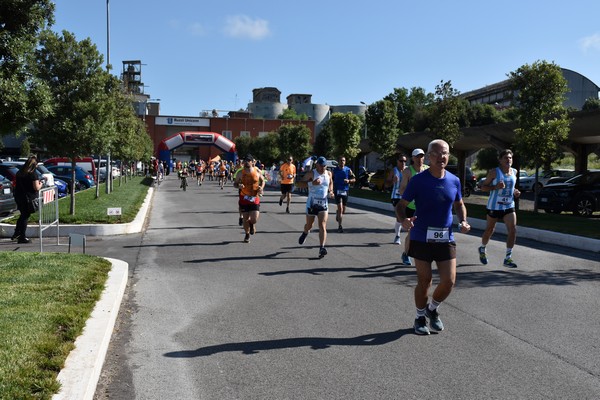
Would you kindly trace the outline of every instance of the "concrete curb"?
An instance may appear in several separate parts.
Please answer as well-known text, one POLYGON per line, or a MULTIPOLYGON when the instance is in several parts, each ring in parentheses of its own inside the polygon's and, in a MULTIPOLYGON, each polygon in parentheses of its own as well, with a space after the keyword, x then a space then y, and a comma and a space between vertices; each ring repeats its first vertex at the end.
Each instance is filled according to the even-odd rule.
MULTIPOLYGON (((150 187, 142 205, 135 219, 131 223, 115 224, 102 224, 60 225, 59 230, 61 236, 67 236, 72 233, 80 234, 90 236, 104 236, 121 235, 141 232, 143 228, 148 211, 150 206, 154 188, 150 187)), ((11 237, 15 229, 14 225, 8 224, 0 224, 0 237, 11 237)), ((34 238, 39 237, 39 225, 30 224, 27 229, 28 236, 34 238)), ((44 238, 56 237, 56 227, 51 227, 43 231, 44 238)))
POLYGON ((58 375, 57 379, 61 384, 60 392, 53 396, 53 400, 79 399, 84 400, 93 399, 110 341, 128 279, 128 264, 121 260, 106 258, 112 265, 101 298, 96 304, 85 326, 82 334, 75 340, 75 347, 70 353, 66 360, 65 365, 58 375))
MULTIPOLYGON (((571 248, 594 252, 600 252, 600 240, 555 232, 548 231, 525 227, 518 227, 517 240, 520 237, 534 240, 545 243, 569 247, 571 248)), ((394 208, 391 203, 387 203, 366 199, 349 197, 349 204, 353 204, 380 209, 393 212, 394 208)), ((486 221, 481 219, 467 218, 471 227, 480 230, 484 230, 486 226, 486 221)), ((508 234, 504 225, 501 223, 496 225, 496 232, 502 234, 508 234)))

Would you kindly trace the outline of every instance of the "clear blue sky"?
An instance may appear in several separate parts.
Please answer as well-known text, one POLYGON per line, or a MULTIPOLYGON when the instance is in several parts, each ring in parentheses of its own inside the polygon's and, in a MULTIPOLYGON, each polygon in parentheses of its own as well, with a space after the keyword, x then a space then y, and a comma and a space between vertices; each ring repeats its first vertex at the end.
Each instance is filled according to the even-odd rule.
MULTIPOLYGON (((483 0, 440 0, 418 1, 390 0, 353 1, 345 0, 308 0, 296 2, 265 0, 218 0, 208 1, 186 0, 110 0, 110 60, 116 74, 120 74, 123 60, 141 60, 145 93, 161 100, 161 115, 197 116, 203 110, 235 110, 248 107, 254 87, 276 87, 282 92, 281 100, 294 93, 312 94, 313 103, 343 105, 376 102, 397 88, 422 87, 431 93, 441 80, 451 80, 455 89, 466 92, 506 79, 509 72, 538 60, 546 60, 580 73, 600 86, 600 1, 524 0, 487 1, 483 0)), ((106 57, 106 0, 56 0, 55 31, 69 30, 80 40, 89 37, 106 57)))

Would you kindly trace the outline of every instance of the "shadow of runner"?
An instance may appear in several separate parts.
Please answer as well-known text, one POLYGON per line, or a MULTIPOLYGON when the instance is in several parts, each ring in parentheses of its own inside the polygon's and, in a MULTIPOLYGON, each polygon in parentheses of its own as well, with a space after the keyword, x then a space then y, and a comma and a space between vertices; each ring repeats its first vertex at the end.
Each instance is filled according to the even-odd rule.
POLYGON ((373 346, 386 344, 394 341, 409 333, 413 333, 413 328, 387 332, 369 334, 351 338, 306 337, 259 341, 232 343, 203 347, 193 350, 185 350, 166 353, 163 356, 171 358, 188 358, 208 356, 225 352, 240 352, 247 355, 256 354, 261 351, 291 348, 308 347, 313 350, 319 350, 328 348, 334 346, 373 346))

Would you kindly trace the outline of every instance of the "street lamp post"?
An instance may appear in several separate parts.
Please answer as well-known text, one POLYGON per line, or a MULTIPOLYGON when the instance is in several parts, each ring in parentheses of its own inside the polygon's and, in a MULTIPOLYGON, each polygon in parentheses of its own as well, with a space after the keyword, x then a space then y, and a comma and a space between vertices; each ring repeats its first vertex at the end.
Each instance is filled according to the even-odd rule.
MULTIPOLYGON (((110 73, 110 19, 109 4, 109 0, 106 0, 106 12, 107 34, 107 58, 106 56, 107 61, 106 68, 108 73, 110 73)), ((111 163, 110 148, 107 153, 106 174, 106 180, 105 193, 108 194, 111 192, 112 178, 112 170, 111 163)), ((110 142, 108 145, 110 146, 110 142)))

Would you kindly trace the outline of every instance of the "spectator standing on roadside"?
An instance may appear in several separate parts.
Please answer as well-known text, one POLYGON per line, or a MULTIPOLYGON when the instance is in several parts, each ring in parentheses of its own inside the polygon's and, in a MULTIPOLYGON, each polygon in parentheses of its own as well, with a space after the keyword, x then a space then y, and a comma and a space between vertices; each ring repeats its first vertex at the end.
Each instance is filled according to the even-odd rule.
POLYGON ((245 233, 244 243, 250 242, 250 235, 256 234, 256 225, 259 219, 260 213, 260 197, 263 193, 265 182, 262 174, 254 165, 254 160, 251 155, 247 155, 244 160, 243 168, 237 177, 234 183, 235 187, 240 188, 238 205, 242 213, 242 220, 245 233))
POLYGON ((517 178, 517 171, 512 167, 513 157, 513 152, 509 149, 505 149, 499 153, 499 166, 489 171, 484 181, 481 186, 481 191, 490 192, 487 205, 486 228, 482 236, 481 246, 479 248, 479 256, 482 264, 487 264, 488 262, 486 251, 486 246, 494 232, 497 221, 502 219, 507 229, 506 255, 504 259, 503 266, 510 268, 516 268, 517 264, 512 260, 512 253, 516 240, 516 230, 517 220, 514 199, 520 197, 520 191, 515 187, 517 178))
MULTIPOLYGON (((417 148, 412 151, 412 161, 411 165, 402 171, 402 178, 399 191, 401 196, 402 196, 410 180, 415 176, 428 168, 424 163, 425 152, 421 148, 417 148)), ((410 245, 409 234, 407 234, 404 246, 404 251, 401 256, 403 264, 407 265, 411 265, 411 263, 408 254, 410 245)), ((413 216, 416 210, 416 206, 414 201, 412 201, 408 204, 406 213, 409 217, 413 216)), ((398 214, 398 209, 396 206, 396 213, 397 219, 401 219, 398 214)))
POLYGON ((356 178, 352 170, 346 166, 346 158, 342 155, 338 160, 338 165, 334 168, 332 173, 333 179, 333 188, 337 207, 336 214, 336 220, 338 223, 338 232, 343 234, 343 229, 342 222, 348 200, 348 195, 350 187, 349 184, 355 182, 356 178))
POLYGON ((42 183, 36 173, 37 161, 36 156, 30 156, 25 163, 19 170, 16 175, 16 183, 13 195, 18 209, 20 213, 19 217, 17 221, 14 233, 11 239, 23 244, 30 243, 30 239, 26 237, 26 233, 28 220, 32 212, 29 207, 29 200, 37 197, 39 191, 42 187, 42 183))
POLYGON ((427 318, 429 318, 431 330, 441 331, 445 328, 439 316, 438 307, 450 294, 456 280, 456 245, 453 232, 453 207, 459 222, 460 232, 467 233, 471 228, 466 221, 467 215, 466 208, 463 202, 460 180, 456 176, 445 170, 449 156, 449 146, 445 141, 437 139, 429 143, 427 151, 431 166, 428 170, 414 176, 408 184, 398 204, 397 211, 402 223, 403 228, 409 232, 411 244, 409 250, 409 255, 414 258, 417 275, 417 283, 414 294, 416 309, 416 318, 414 324, 415 334, 427 335, 431 332, 427 326, 427 318), (435 260, 439 276, 439 282, 433 292, 430 303, 428 293, 432 283, 432 264, 435 260), (412 200, 419 204, 414 216, 408 218, 407 207, 412 200))
POLYGON ((286 213, 290 213, 289 207, 291 202, 291 195, 293 188, 294 183, 296 176, 296 167, 293 162, 293 157, 289 155, 287 162, 282 164, 279 171, 279 175, 281 180, 280 188, 281 194, 279 201, 279 205, 282 206, 283 201, 286 200, 286 213))
POLYGON ((308 195, 306 205, 306 223, 302 233, 298 241, 301 246, 305 241, 313 225, 315 218, 318 220, 320 249, 319 250, 319 258, 323 258, 327 253, 325 246, 327 235, 326 227, 328 216, 328 197, 333 197, 333 182, 331 172, 327 170, 325 157, 319 157, 316 161, 315 168, 304 175, 301 180, 297 182, 297 187, 308 187, 308 195))
MULTIPOLYGON (((397 161, 397 165, 390 172, 387 181, 388 187, 391 183, 392 187, 391 198, 391 202, 394 208, 396 207, 399 201, 402 197, 400 191, 400 186, 402 179, 402 172, 406 167, 407 157, 402 153, 398 155, 397 161)), ((395 232, 395 237, 393 243, 399 245, 401 244, 401 240, 400 235, 402 228, 401 222, 396 215, 395 232)))

